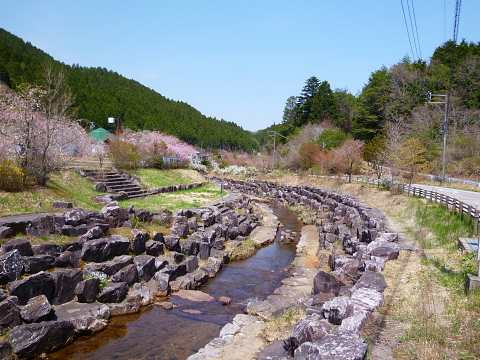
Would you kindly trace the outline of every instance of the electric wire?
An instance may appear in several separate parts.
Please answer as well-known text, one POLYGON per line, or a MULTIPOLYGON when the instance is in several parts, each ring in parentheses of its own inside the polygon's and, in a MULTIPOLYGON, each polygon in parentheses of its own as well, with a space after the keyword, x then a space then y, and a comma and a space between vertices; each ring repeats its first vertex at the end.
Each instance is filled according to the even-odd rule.
POLYGON ((404 7, 403 0, 399 0, 401 1, 402 10, 404 19, 407 32, 409 42, 412 55, 413 58, 414 56, 414 54, 412 45, 410 36, 410 32, 409 32, 407 20, 405 15, 405 11, 404 7))
POLYGON ((418 33, 418 29, 417 24, 415 11, 414 7, 413 0, 411 0, 412 4, 412 9, 414 18, 415 30, 417 40, 419 55, 421 60, 422 56, 420 44, 418 33))
POLYGON ((414 31, 413 28, 412 17, 410 7, 409 0, 407 0, 408 17, 409 17, 410 28, 413 40, 415 51, 415 56, 414 61, 419 58, 418 53, 417 43, 415 37, 414 31))

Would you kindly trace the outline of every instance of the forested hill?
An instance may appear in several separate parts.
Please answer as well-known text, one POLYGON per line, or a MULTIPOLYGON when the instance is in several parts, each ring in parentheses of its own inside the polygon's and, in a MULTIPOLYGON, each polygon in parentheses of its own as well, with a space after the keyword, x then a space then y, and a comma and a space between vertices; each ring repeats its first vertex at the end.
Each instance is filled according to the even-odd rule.
POLYGON ((189 143, 214 148, 223 148, 233 150, 245 150, 258 149, 258 143, 251 133, 234 123, 205 116, 187 103, 171 100, 133 80, 128 79, 113 71, 102 68, 89 68, 76 65, 67 65, 55 60, 48 54, 3 29, 0 29, 0 80, 15 90, 23 83, 40 84, 42 72, 46 64, 66 70, 70 86, 76 98, 77 117, 92 122, 97 127, 111 128, 112 124, 108 124, 108 117, 118 117, 123 119, 125 127, 135 130, 156 130, 176 136, 189 143))

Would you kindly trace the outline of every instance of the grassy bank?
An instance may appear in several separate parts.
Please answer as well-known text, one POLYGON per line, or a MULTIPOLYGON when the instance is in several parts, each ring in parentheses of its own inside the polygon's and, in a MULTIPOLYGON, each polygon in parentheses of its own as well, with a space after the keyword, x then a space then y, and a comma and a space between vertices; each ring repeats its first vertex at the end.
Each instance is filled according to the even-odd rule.
POLYGON ((385 294, 385 303, 378 311, 376 321, 363 332, 370 345, 369 359, 476 359, 480 358, 480 292, 466 293, 466 273, 476 273, 477 263, 473 255, 468 255, 457 248, 458 237, 471 237, 474 227, 445 209, 424 199, 395 194, 364 184, 352 183, 330 178, 315 178, 304 176, 282 176, 274 179, 279 183, 295 185, 305 184, 333 190, 354 196, 360 200, 383 211, 388 216, 387 223, 390 229, 399 233, 407 244, 421 250, 417 252, 402 251, 399 260, 388 262, 384 272, 388 285, 385 294))
MULTIPOLYGON (((53 210, 52 203, 57 200, 72 202, 75 207, 98 210, 103 206, 92 197, 104 194, 93 190, 94 183, 72 170, 66 170, 51 174, 51 178, 48 182, 47 187, 29 186, 25 191, 14 193, 0 191, 0 216, 6 216, 38 212, 48 212, 53 210)), ((222 197, 220 190, 213 183, 200 188, 153 196, 145 199, 124 201, 121 205, 127 206, 132 204, 139 208, 148 208, 152 210, 157 210, 165 208, 172 210, 176 210, 180 208, 197 207, 213 202, 222 197)), ((139 177, 144 185, 149 188, 172 185, 187 184, 205 181, 200 174, 192 170, 171 170, 165 171, 153 169, 141 169, 134 172, 133 175, 139 177)))

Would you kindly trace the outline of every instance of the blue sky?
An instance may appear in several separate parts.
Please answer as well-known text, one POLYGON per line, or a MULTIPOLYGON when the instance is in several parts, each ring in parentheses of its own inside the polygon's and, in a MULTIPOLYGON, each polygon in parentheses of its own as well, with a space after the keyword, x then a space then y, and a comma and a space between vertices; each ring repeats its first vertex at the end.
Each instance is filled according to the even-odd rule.
MULTIPOLYGON (((77 1, 55 0, 0 0, 1 27, 67 64, 105 68, 137 81, 169 98, 189 103, 205 115, 234 122, 251 132, 281 122, 285 102, 289 96, 299 95, 307 79, 312 76, 328 81, 332 89, 338 88, 347 89, 355 96, 367 82, 370 74, 383 66, 390 67, 407 55, 417 58, 411 51, 400 0, 268 0, 188 0, 142 0, 85 0, 77 1)), ((428 61, 434 49, 453 37, 455 0, 403 0, 404 9, 408 11, 407 5, 414 6, 421 57, 428 61)), ((480 42, 480 0, 463 0, 462 4, 458 39, 480 42)))

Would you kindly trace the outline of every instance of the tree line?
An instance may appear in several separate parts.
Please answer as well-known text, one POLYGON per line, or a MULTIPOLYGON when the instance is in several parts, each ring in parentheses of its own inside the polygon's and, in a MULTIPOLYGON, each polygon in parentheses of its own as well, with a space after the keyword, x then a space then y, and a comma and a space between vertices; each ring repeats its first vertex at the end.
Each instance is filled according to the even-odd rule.
MULTIPOLYGON (((435 50, 428 63, 422 60, 411 61, 407 56, 389 68, 384 66, 371 74, 368 81, 356 97, 346 90, 338 89, 332 90, 329 83, 314 76, 307 80, 299 96, 288 97, 284 110, 283 120, 278 129, 279 133, 287 137, 287 140, 277 139, 284 142, 290 141, 308 124, 320 124, 335 131, 328 136, 339 136, 339 131, 346 138, 364 141, 368 143, 375 139, 383 138, 392 148, 398 144, 407 144, 412 148, 412 139, 425 149, 424 156, 432 172, 439 174, 442 167, 443 135, 447 137, 446 157, 447 161, 447 172, 452 175, 475 176, 480 175, 480 148, 477 141, 480 131, 480 43, 463 41, 458 44, 448 41, 435 50), (447 111, 449 115, 445 124, 445 105, 433 103, 441 101, 448 98, 447 111), (433 99, 428 94, 444 95, 433 99)), ((317 135, 309 140, 321 146, 330 140, 326 135, 321 141, 317 135)))
POLYGON ((66 74, 68 84, 74 94, 74 101, 72 105, 76 110, 76 117, 83 120, 85 126, 103 127, 112 130, 114 125, 108 123, 108 117, 120 118, 124 126, 133 130, 155 130, 173 135, 191 144, 213 149, 218 148, 249 151, 259 148, 258 142, 249 131, 232 122, 205 116, 187 103, 169 99, 133 80, 128 79, 113 71, 98 67, 94 68, 81 67, 77 64, 67 65, 55 60, 48 54, 3 29, 0 29, 0 81, 15 90, 25 84, 36 86, 41 83, 43 69, 47 66, 66 74))

